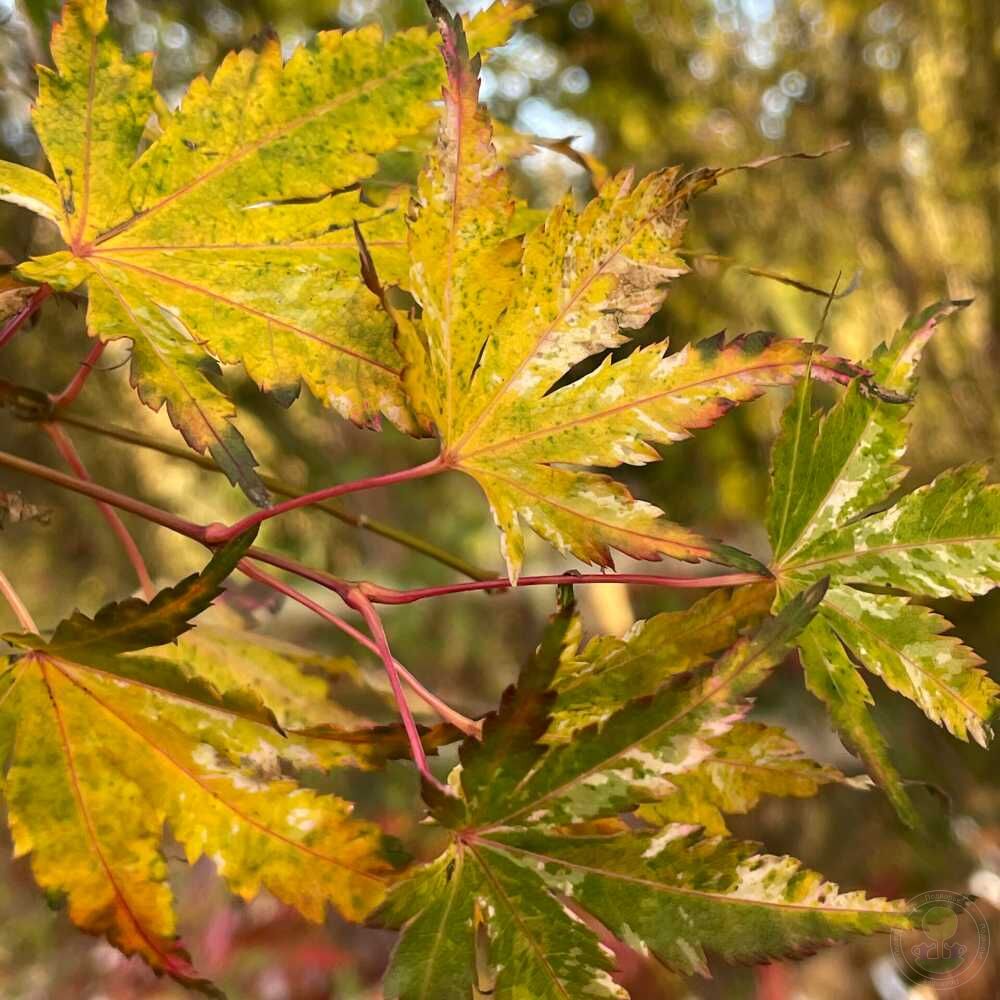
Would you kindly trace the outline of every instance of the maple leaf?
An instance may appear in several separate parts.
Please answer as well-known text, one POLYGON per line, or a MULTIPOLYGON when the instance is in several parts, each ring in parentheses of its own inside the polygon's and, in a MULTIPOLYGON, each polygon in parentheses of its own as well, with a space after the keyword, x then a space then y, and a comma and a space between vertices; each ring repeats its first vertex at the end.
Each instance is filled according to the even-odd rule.
MULTIPOLYGON (((358 184, 377 169, 377 157, 432 121, 442 73, 434 39, 425 28, 402 32, 385 41, 376 25, 351 32, 325 31, 285 62, 277 39, 267 38, 259 51, 228 54, 211 79, 196 78, 178 109, 169 115, 152 86, 152 55, 125 56, 113 39, 103 0, 68 0, 51 37, 55 71, 39 68, 39 95, 32 119, 56 180, 12 163, 0 163, 0 198, 25 206, 56 223, 69 249, 21 265, 20 274, 64 290, 88 282, 88 331, 104 340, 128 338, 133 342, 131 379, 142 401, 156 410, 166 403, 171 420, 199 453, 208 449, 227 475, 258 504, 267 500, 251 454, 233 423, 235 408, 210 379, 222 364, 241 363, 255 383, 290 403, 302 380, 319 399, 359 424, 375 424, 382 412, 405 431, 416 432, 401 389, 390 324, 362 281, 352 224, 359 224, 380 267, 391 276, 403 272, 404 228, 394 201, 375 208, 361 203, 358 184), (141 148, 148 120, 155 112, 163 128, 147 148, 141 148)), ((498 45, 530 8, 497 4, 469 25, 474 46, 498 45)))
MULTIPOLYGON (((6 659, 0 678, 0 756, 8 819, 17 856, 29 855, 35 879, 53 899, 65 901, 72 922, 189 985, 205 986, 178 942, 162 841, 165 823, 191 863, 207 855, 232 891, 249 900, 265 888, 315 922, 322 919, 328 903, 357 920, 382 900, 392 869, 383 852, 383 836, 375 824, 351 818, 352 804, 298 784, 288 769, 348 763, 373 767, 379 757, 404 752, 405 742, 396 732, 387 735, 388 751, 376 751, 378 733, 348 729, 283 734, 275 716, 254 691, 217 674, 211 681, 194 670, 191 658, 168 659, 142 647, 177 638, 219 592, 219 585, 252 541, 246 535, 219 550, 204 571, 163 592, 148 603, 134 599, 105 607, 92 620, 78 613, 58 626, 50 640, 31 634, 8 634, 2 638, 24 651, 6 659)), ((282 716, 292 721, 291 709, 283 705, 282 716)))
MULTIPOLYGON (((768 516, 780 602, 821 576, 833 581, 824 605, 800 640, 807 687, 825 703, 845 741, 860 754, 907 824, 916 824, 916 816, 868 709, 873 700, 857 664, 880 676, 889 687, 913 701, 931 719, 961 739, 973 738, 984 747, 991 737, 990 720, 997 710, 1000 688, 981 668, 981 659, 957 638, 943 634, 951 625, 928 609, 912 604, 908 596, 874 593, 858 588, 888 588, 918 597, 971 597, 1000 584, 1000 487, 987 484, 985 468, 971 466, 943 473, 934 482, 887 504, 906 472, 903 462, 912 402, 886 403, 852 385, 842 400, 826 413, 813 412, 808 381, 803 381, 785 414, 772 459, 772 486, 768 516)), ((917 370, 921 354, 939 321, 968 303, 943 301, 910 318, 889 344, 880 345, 866 365, 880 385, 911 399, 917 390, 917 370)))
POLYGON ((734 731, 738 740, 750 732, 737 725, 747 706, 745 696, 780 662, 822 598, 822 584, 793 600, 753 634, 740 639, 719 659, 685 674, 674 671, 667 653, 661 664, 665 683, 654 694, 621 703, 616 712, 554 747, 542 742, 560 697, 550 686, 576 655, 579 632, 572 606, 564 607, 553 619, 536 654, 494 714, 486 718, 482 741, 466 740, 451 784, 459 798, 424 785, 432 815, 451 832, 451 843, 438 859, 417 869, 393 889, 374 920, 403 929, 384 986, 387 998, 449 1000, 468 997, 474 986, 499 998, 626 997, 611 977, 611 956, 577 914, 587 912, 618 938, 682 972, 706 972, 706 950, 738 962, 805 952, 819 943, 908 925, 902 905, 840 891, 791 859, 759 854, 755 845, 706 835, 690 825, 672 824, 661 829, 632 829, 614 821, 618 814, 673 794, 686 774, 694 774, 710 752, 706 742, 734 731))
POLYGON ((652 444, 670 444, 715 421, 734 406, 802 375, 811 356, 813 376, 844 381, 852 369, 840 360, 813 352, 813 346, 757 333, 726 341, 719 335, 665 356, 665 342, 642 348, 615 364, 608 359, 589 375, 553 391, 553 387, 578 361, 626 342, 622 330, 640 328, 662 304, 670 279, 689 270, 678 255, 688 201, 726 171, 706 169, 682 176, 677 167, 659 172, 635 184, 629 172, 605 181, 597 197, 578 214, 569 196, 523 238, 511 234, 515 203, 493 144, 489 116, 478 104, 477 62, 470 63, 461 24, 436 4, 448 77, 438 141, 417 184, 415 214, 409 233, 410 268, 408 286, 421 308, 420 318, 397 314, 398 342, 406 363, 404 382, 414 411, 440 435, 444 464, 475 477, 491 504, 511 577, 516 579, 523 557, 522 522, 563 551, 588 562, 611 565, 611 548, 637 558, 709 559, 729 565, 760 568, 751 558, 666 521, 657 507, 638 501, 609 477, 565 466, 641 465, 659 458, 652 444))
MULTIPOLYGON (((551 684, 556 695, 542 742, 551 745, 570 742, 578 731, 595 724, 602 725, 625 701, 654 694, 666 679, 704 668, 751 627, 760 624, 774 598, 774 586, 763 584, 710 593, 683 611, 661 613, 648 620, 636 622, 623 637, 597 636, 581 651, 563 656, 551 684)), ((764 795, 810 797, 823 785, 834 782, 867 788, 870 779, 848 779, 836 769, 807 759, 795 742, 780 729, 742 721, 719 736, 705 740, 705 760, 680 774, 670 774, 671 793, 638 809, 638 817, 658 827, 670 822, 696 823, 711 834, 728 834, 723 813, 747 813, 764 795)), ((571 647, 578 641, 579 626, 571 631, 571 647)))

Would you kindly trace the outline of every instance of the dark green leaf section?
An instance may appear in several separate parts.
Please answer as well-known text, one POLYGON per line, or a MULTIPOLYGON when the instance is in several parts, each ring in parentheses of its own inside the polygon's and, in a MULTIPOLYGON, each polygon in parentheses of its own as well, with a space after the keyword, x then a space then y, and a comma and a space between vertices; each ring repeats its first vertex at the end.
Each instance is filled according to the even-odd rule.
POLYGON ((528 871, 517 858, 478 843, 455 844, 438 859, 418 872, 402 891, 393 892, 375 920, 385 926, 405 926, 383 985, 384 996, 409 1000, 469 1000, 471 996, 530 997, 534 1000, 561 1000, 576 996, 626 1000, 627 994, 611 979, 612 957, 583 923, 569 915, 566 907, 540 878, 528 871))
POLYGON ((498 855, 506 854, 538 873, 548 886, 588 912, 630 945, 651 953, 673 969, 687 973, 707 973, 705 950, 725 956, 730 962, 757 963, 778 955, 801 955, 850 936, 908 926, 903 906, 865 897, 863 893, 840 893, 838 887, 803 869, 795 859, 758 854, 756 844, 704 837, 690 827, 672 826, 655 833, 630 833, 607 837, 565 837, 542 831, 498 833, 488 849, 498 855))
POLYGON ((405 891, 393 892, 372 922, 387 927, 406 926, 406 932, 398 941, 391 966, 382 982, 385 998, 405 997, 409 1000, 469 1000, 476 970, 476 938, 474 920, 481 873, 476 865, 467 862, 465 853, 453 846, 433 862, 417 870, 405 883, 405 891))
POLYGON ((561 664, 575 653, 580 635, 580 628, 574 605, 569 602, 550 619, 538 649, 521 671, 517 684, 504 692, 499 710, 484 719, 482 740, 468 739, 461 746, 462 784, 468 814, 461 822, 476 822, 505 808, 545 752, 540 743, 549 725, 555 695, 551 687, 561 664))
POLYGON ((111 603, 100 609, 92 619, 77 611, 57 626, 50 641, 26 634, 3 636, 9 641, 25 648, 41 649, 51 655, 76 660, 94 654, 105 656, 140 650, 170 642, 191 628, 191 619, 204 612, 222 592, 222 584, 233 571, 252 543, 256 534, 255 529, 234 539, 217 550, 203 570, 160 592, 149 602, 137 598, 111 603))
POLYGON ((988 483, 985 467, 970 466, 946 472, 932 483, 889 503, 907 471, 903 463, 920 358, 938 322, 969 303, 945 300, 910 318, 888 344, 880 345, 866 364, 875 380, 903 401, 893 403, 869 394, 858 380, 828 412, 813 411, 808 380, 801 384, 783 417, 781 432, 772 453, 772 478, 767 523, 775 558, 772 568, 778 582, 778 605, 821 576, 832 580, 829 597, 800 642, 807 687, 823 701, 846 743, 859 755, 910 826, 916 818, 870 712, 873 697, 858 670, 859 664, 881 677, 890 688, 913 701, 934 721, 958 737, 988 744, 1000 689, 980 668, 981 660, 957 639, 944 635, 950 624, 906 599, 870 590, 902 591, 917 597, 972 597, 1000 584, 1000 487, 988 483))
POLYGON ((824 617, 819 616, 800 637, 800 652, 807 687, 825 706, 846 747, 863 760, 870 774, 887 795, 901 820, 911 828, 919 826, 919 819, 906 791, 902 780, 890 759, 887 745, 869 711, 874 701, 868 687, 837 635, 824 617))
MULTIPOLYGON (((474 995, 507 1000, 626 999, 625 991, 612 979, 612 957, 591 928, 594 919, 627 945, 658 957, 677 972, 707 972, 706 951, 740 962, 795 955, 852 935, 908 926, 903 905, 840 891, 793 860, 758 854, 756 846, 709 836, 690 825, 673 824, 657 830, 628 828, 618 817, 644 802, 676 802, 681 812, 714 773, 726 774, 729 785, 706 805, 721 826, 723 810, 746 811, 765 793, 809 795, 824 781, 843 780, 839 773, 807 760, 783 732, 742 723, 748 693, 766 677, 812 620, 826 584, 801 593, 750 635, 740 636, 717 660, 695 653, 689 671, 674 670, 673 647, 665 643, 657 665, 652 622, 617 645, 610 639, 595 639, 584 652, 606 652, 617 669, 607 677, 624 689, 631 668, 629 650, 635 642, 634 670, 649 688, 658 672, 660 686, 612 710, 596 686, 594 707, 582 696, 573 701, 574 712, 597 711, 603 720, 575 730, 569 742, 547 738, 560 704, 558 687, 580 671, 579 627, 570 607, 554 616, 535 656, 485 725, 483 742, 465 741, 451 796, 425 789, 433 815, 452 831, 449 849, 396 886, 375 919, 380 925, 403 928, 386 980, 385 995, 392 1000, 464 1000, 474 995), (768 775, 731 777, 740 766, 768 775)), ((706 609, 728 620, 729 604, 716 601, 691 610, 691 631, 703 626, 706 609)))

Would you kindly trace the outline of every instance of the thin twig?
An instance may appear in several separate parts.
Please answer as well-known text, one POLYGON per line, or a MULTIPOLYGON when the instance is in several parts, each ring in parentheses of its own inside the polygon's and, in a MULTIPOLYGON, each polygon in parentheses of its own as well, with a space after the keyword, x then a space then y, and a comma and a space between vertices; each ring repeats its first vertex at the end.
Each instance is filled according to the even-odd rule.
POLYGON ((257 511, 229 525, 214 524, 206 526, 205 540, 211 544, 221 544, 227 542, 248 530, 268 520, 292 510, 298 509, 340 496, 404 482, 432 475, 442 470, 444 466, 439 456, 429 462, 392 473, 365 478, 329 487, 293 498, 269 508, 257 511))
POLYGON ((4 573, 0 570, 0 592, 7 601, 22 628, 37 634, 38 629, 30 613, 24 604, 11 583, 4 573))
POLYGON ((97 362, 103 353, 106 346, 105 342, 98 340, 94 344, 70 381, 62 392, 51 397, 52 405, 56 409, 69 405, 76 400, 85 385, 97 362))
POLYGON ((0 451, 0 465, 43 479, 53 484, 104 502, 199 542, 205 544, 204 527, 144 502, 89 481, 80 479, 28 460, 0 451))
MULTIPOLYGON (((378 655, 380 651, 375 642, 349 623, 288 584, 256 567, 248 560, 242 560, 237 568, 246 576, 283 594, 319 616, 357 642, 378 655)), ((428 689, 396 659, 396 669, 415 694, 442 718, 467 735, 480 736, 482 724, 459 713, 428 689)))
POLYGON ((360 590, 355 589, 350 592, 349 598, 353 606, 364 618, 377 647, 388 677, 410 746, 412 757, 419 772, 426 781, 443 792, 448 793, 448 789, 434 776, 429 767, 418 729, 402 689, 400 677, 383 625, 372 603, 360 590))
MULTIPOLYGON (((101 513, 121 544, 135 572, 144 595, 148 601, 152 600, 156 592, 141 553, 134 539, 114 508, 105 502, 98 500, 97 505, 101 513)), ((63 458, 80 479, 93 482, 92 478, 69 437, 61 427, 53 423, 44 423, 42 426, 63 458)))
MULTIPOLYGON (((418 536, 365 515, 354 515, 328 500, 314 504, 314 508, 349 525, 381 536, 428 557, 474 580, 488 580, 495 576, 495 572, 474 565, 418 536)), ((174 445, 120 426, 103 424, 78 415, 60 411, 51 419, 130 445, 155 451, 221 475, 223 471, 208 455, 201 455, 189 449, 174 445)), ((300 496, 302 491, 275 476, 261 474, 260 479, 268 490, 279 495, 292 498, 300 496)))
POLYGON ((426 599, 461 593, 480 591, 502 591, 521 587, 547 585, 630 584, 656 586, 674 589, 698 589, 725 586, 734 586, 767 581, 773 578, 764 574, 740 573, 698 577, 673 577, 647 574, 614 573, 594 574, 567 573, 521 577, 514 585, 505 577, 487 581, 471 581, 447 585, 407 590, 397 590, 368 583, 361 584, 366 596, 376 604, 407 604, 426 599))
MULTIPOLYGON (((511 582, 503 578, 486 581, 471 581, 449 585, 411 590, 396 590, 368 582, 360 583, 345 580, 302 564, 285 556, 254 547, 248 551, 247 556, 307 579, 336 593, 346 600, 353 591, 361 587, 367 600, 377 603, 402 604, 459 592, 511 589, 511 582)), ((143 502, 90 482, 73 477, 25 459, 0 451, 0 466, 5 466, 102 501, 211 547, 205 536, 205 527, 143 502)), ((710 577, 674 577, 640 574, 568 574, 522 577, 516 586, 571 584, 577 585, 623 583, 681 589, 734 586, 771 580, 770 576, 752 573, 732 574, 710 577)))

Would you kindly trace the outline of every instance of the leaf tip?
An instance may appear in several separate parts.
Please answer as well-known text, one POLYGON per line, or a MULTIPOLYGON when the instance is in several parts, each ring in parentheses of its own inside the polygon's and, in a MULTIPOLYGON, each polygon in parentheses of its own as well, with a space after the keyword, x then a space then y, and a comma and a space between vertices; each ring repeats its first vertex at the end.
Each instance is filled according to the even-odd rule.
POLYGON ((746 572, 757 573, 766 578, 772 578, 773 574, 766 565, 749 554, 735 547, 722 543, 717 543, 711 548, 709 558, 712 562, 746 572))

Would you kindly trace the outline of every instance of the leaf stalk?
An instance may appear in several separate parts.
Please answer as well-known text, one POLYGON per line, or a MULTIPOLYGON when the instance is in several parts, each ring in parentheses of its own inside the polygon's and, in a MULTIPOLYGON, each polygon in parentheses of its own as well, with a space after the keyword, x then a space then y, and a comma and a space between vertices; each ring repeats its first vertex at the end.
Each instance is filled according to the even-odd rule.
POLYGON ((250 529, 284 513, 345 495, 423 478, 437 473, 445 468, 439 456, 426 463, 392 473, 369 477, 329 487, 293 498, 266 509, 260 510, 229 525, 213 524, 205 527, 205 541, 209 544, 223 544, 250 529))

